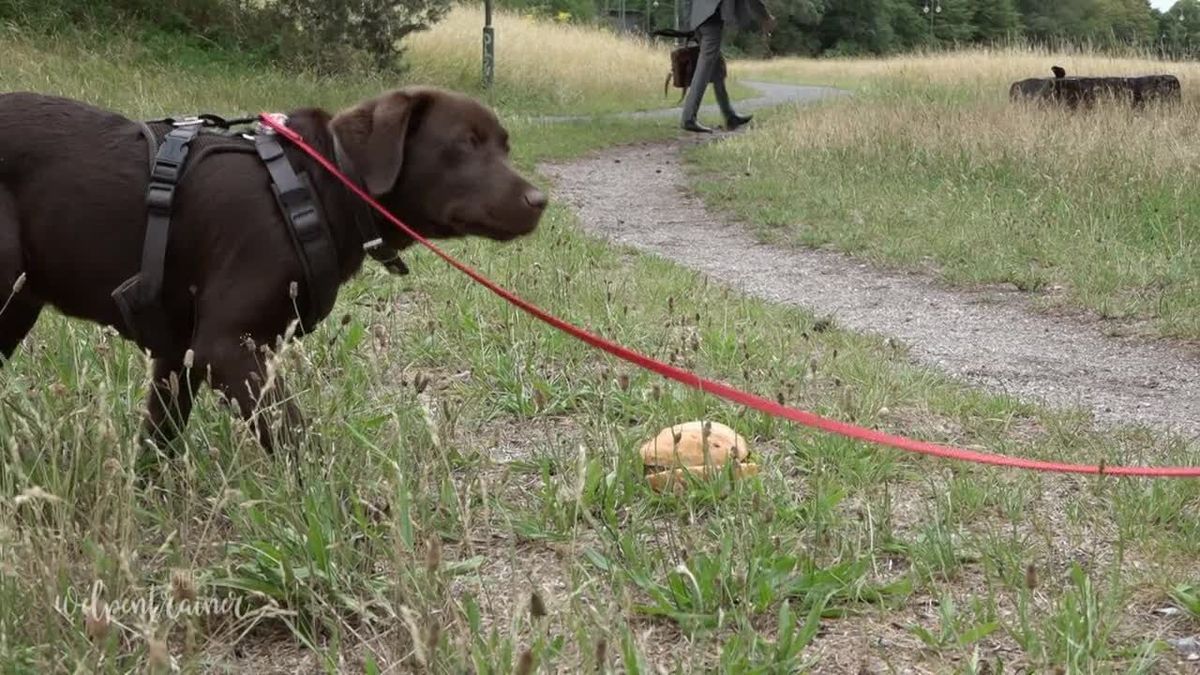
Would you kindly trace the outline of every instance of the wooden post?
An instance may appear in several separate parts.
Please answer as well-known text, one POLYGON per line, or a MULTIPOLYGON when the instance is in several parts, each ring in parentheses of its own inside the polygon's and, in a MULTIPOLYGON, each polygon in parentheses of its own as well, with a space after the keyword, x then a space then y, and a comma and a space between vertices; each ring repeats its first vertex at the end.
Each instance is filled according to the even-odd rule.
POLYGON ((492 20, 493 0, 485 0, 485 24, 483 28, 483 41, 482 70, 483 86, 486 90, 493 86, 495 68, 494 53, 495 41, 492 20))

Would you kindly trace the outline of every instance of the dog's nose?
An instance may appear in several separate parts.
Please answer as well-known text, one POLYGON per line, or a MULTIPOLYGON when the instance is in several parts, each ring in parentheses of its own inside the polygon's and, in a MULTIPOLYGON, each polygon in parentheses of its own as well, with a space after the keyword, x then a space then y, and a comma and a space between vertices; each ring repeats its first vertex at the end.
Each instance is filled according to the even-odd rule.
POLYGON ((524 199, 528 206, 539 211, 544 209, 548 202, 547 196, 541 191, 535 188, 533 188, 525 192, 524 199))

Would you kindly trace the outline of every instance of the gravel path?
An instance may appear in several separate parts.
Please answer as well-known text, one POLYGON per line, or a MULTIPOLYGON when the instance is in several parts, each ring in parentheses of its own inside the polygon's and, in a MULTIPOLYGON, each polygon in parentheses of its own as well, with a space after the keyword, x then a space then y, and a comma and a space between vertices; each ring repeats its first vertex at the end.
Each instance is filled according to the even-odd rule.
MULTIPOLYGON (((812 102, 834 96, 849 94, 845 91, 830 87, 797 85, 748 81, 738 81, 760 92, 758 97, 732 102, 738 112, 742 112, 792 103, 812 102)), ((615 113, 619 118, 641 119, 679 117, 682 111, 681 107, 668 108, 631 112, 615 113)), ((539 116, 536 121, 549 123, 595 120, 596 116, 585 115, 539 116)), ((715 104, 701 105, 700 116, 719 116, 719 110, 715 104)))
POLYGON ((1200 354, 1164 343, 1104 336, 1093 324, 1035 313, 1022 292, 991 289, 976 291, 953 290, 925 276, 879 271, 850 257, 826 251, 786 249, 758 243, 745 227, 708 212, 700 200, 689 193, 680 163, 681 142, 613 149, 572 163, 545 166, 541 169, 555 182, 555 197, 574 206, 586 231, 673 260, 758 297, 833 316, 841 327, 895 337, 909 346, 915 359, 972 383, 1032 401, 1088 409, 1104 424, 1139 423, 1200 438, 1200 354))

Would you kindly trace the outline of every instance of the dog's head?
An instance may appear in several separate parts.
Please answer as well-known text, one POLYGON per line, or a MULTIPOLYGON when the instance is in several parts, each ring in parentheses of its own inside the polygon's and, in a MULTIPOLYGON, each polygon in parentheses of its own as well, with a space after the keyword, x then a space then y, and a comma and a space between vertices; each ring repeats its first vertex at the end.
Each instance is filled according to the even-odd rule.
MULTIPOLYGON (((497 240, 508 240, 534 231, 546 206, 548 198, 515 170, 509 160, 508 134, 492 111, 470 97, 434 88, 408 88, 391 91, 335 115, 330 126, 368 191, 399 218, 423 236, 437 238, 478 235, 497 240)), ((384 228, 394 248, 409 244, 391 228, 384 228)))

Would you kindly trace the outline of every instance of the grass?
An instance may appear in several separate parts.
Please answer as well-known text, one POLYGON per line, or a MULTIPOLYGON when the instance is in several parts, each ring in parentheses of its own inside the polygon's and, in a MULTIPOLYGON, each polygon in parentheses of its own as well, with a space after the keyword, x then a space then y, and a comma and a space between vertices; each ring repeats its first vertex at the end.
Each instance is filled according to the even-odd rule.
POLYGON ((970 52, 872 61, 809 62, 793 60, 744 68, 758 76, 844 84, 858 89, 855 97, 773 115, 761 132, 698 151, 699 170, 709 176, 702 189, 709 199, 757 224, 764 240, 807 246, 830 246, 885 263, 927 269, 961 285, 1005 283, 1040 294, 1050 306, 1081 309, 1152 334, 1191 339, 1200 337, 1200 209, 1193 187, 1197 178, 1195 128, 1200 102, 1197 65, 1021 52, 970 52), (1121 74, 1168 71, 1180 75, 1186 100, 1182 106, 1136 114, 1110 106, 1085 115, 1011 105, 1006 86, 1015 79, 1046 74, 1051 63, 1060 63, 1072 74, 1121 74))
MULTIPOLYGON (((406 256, 413 275, 396 279, 371 266, 343 291, 330 322, 281 353, 277 363, 309 418, 310 431, 296 452, 264 457, 248 431, 208 395, 201 397, 178 457, 138 475, 135 439, 145 375, 144 357, 103 330, 49 313, 0 377, 0 656, 6 672, 257 671, 604 672, 611 671, 832 672, 913 668, 934 671, 1186 672, 1158 639, 1195 633, 1194 589, 1198 575, 1200 484, 1024 475, 914 458, 811 432, 679 388, 613 361, 523 316, 423 252, 406 256), (696 485, 682 494, 658 495, 647 489, 635 449, 668 423, 698 417, 726 422, 750 439, 764 472, 751 480, 696 485), (1161 606, 1180 606, 1175 619, 1150 613, 1161 606), (157 616, 129 605, 154 600, 157 616), (98 581, 103 604, 85 602, 98 581)), ((1082 461, 1187 463, 1195 447, 1134 428, 1099 434, 1079 413, 1054 413, 962 387, 911 364, 901 347, 845 331, 806 313, 741 297, 661 260, 614 249, 580 234, 567 207, 555 203, 535 237, 508 245, 458 241, 447 248, 543 307, 638 349, 821 414, 929 439, 1039 457, 1082 461)), ((44 52, 15 41, 0 87, 50 89, 107 103, 127 112, 274 107, 299 98, 343 106, 372 83, 315 83, 276 74, 188 74, 182 85, 133 60, 73 59, 70 46, 44 52)), ((671 133, 672 121, 540 126, 519 115, 511 129, 522 168, 616 142, 658 138, 671 133)))

